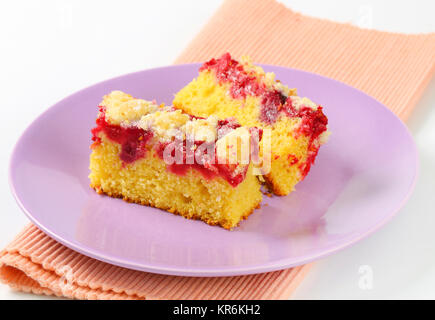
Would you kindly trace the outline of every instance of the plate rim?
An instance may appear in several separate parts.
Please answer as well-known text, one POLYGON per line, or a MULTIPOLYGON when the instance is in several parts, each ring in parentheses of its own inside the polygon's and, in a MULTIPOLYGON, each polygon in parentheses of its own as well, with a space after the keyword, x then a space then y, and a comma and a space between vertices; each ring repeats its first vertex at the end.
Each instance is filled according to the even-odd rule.
POLYGON ((408 201, 414 190, 420 171, 418 148, 409 129, 401 119, 386 106, 377 99, 358 89, 338 80, 304 70, 277 65, 265 64, 256 64, 264 68, 281 68, 307 74, 311 76, 323 78, 323 80, 332 81, 364 95, 386 110, 404 129, 414 151, 415 159, 414 175, 405 196, 384 218, 363 233, 343 243, 328 250, 323 250, 321 254, 304 255, 299 259, 290 258, 246 266, 219 267, 215 269, 202 267, 188 268, 156 266, 152 264, 147 265, 130 262, 110 256, 84 245, 80 246, 58 235, 38 221, 22 203, 14 185, 12 173, 18 148, 26 133, 44 117, 67 100, 76 95, 100 85, 137 74, 150 71, 157 71, 162 69, 199 67, 202 63, 189 63, 164 66, 141 70, 120 75, 92 84, 69 95, 50 106, 35 118, 18 137, 10 155, 8 169, 8 182, 13 196, 19 207, 31 222, 35 224, 42 232, 72 250, 97 260, 129 269, 158 274, 195 277, 237 276, 270 272, 287 269, 303 265, 328 256, 353 245, 377 231, 390 221, 408 201))

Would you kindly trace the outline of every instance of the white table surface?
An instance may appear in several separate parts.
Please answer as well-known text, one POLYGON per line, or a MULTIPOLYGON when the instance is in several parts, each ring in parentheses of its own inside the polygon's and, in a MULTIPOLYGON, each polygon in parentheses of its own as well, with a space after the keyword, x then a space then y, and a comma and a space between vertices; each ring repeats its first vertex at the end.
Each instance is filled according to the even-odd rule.
MULTIPOLYGON (((131 1, 33 1, 4 1, 0 5, 0 57, 1 119, 0 133, 2 142, 0 154, 0 201, 1 205, 0 230, 0 247, 4 247, 28 221, 16 204, 9 190, 7 174, 10 153, 21 132, 42 112, 65 96, 94 83, 129 72, 170 64, 201 28, 220 4, 222 0, 195 1, 143 0, 131 1)), ((298 299, 374 298, 435 298, 435 162, 435 78, 429 85, 408 124, 419 148, 421 165, 420 176, 414 193, 406 205, 390 223, 373 235, 350 248, 318 261, 292 297, 298 299), (372 280, 368 287, 360 284, 370 276, 372 280)), ((363 27, 404 33, 423 32, 435 32, 435 1, 427 0, 364 0, 317 0, 288 0, 283 2, 293 9, 309 15, 357 24, 363 27)), ((47 298, 11 291, 7 286, 0 284, 0 299, 43 299, 47 298)))

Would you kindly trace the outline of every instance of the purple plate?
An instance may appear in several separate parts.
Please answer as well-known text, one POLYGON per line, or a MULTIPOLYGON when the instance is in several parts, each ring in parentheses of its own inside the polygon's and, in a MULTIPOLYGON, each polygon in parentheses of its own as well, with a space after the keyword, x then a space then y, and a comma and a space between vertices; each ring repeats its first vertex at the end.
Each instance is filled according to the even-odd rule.
POLYGON ((412 191, 417 176, 417 151, 411 136, 404 124, 391 112, 379 102, 363 93, 342 83, 317 75, 297 70, 274 66, 264 66, 265 70, 275 72, 278 79, 297 88, 300 95, 307 96, 323 106, 330 122, 331 137, 328 143, 321 148, 315 164, 306 179, 297 186, 297 191, 286 197, 265 198, 261 207, 232 232, 197 221, 191 221, 157 209, 127 203, 121 200, 98 195, 89 187, 88 168, 91 138, 90 131, 95 121, 98 105, 104 95, 113 90, 122 90, 137 97, 171 103, 174 94, 198 74, 199 63, 147 70, 119 77, 94 85, 70 96, 50 108, 31 124, 19 140, 12 155, 10 169, 10 183, 18 204, 32 221, 48 235, 74 250, 103 261, 128 268, 163 274, 194 276, 224 276, 257 273, 283 269, 309 262, 342 249, 362 239, 387 222, 403 205, 412 191))

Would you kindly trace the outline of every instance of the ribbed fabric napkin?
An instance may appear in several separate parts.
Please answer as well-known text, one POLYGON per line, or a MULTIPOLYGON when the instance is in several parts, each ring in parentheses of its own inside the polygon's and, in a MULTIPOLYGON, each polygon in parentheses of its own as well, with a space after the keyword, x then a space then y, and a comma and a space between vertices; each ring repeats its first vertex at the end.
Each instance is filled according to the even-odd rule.
MULTIPOLYGON (((228 51, 234 56, 249 55, 257 62, 282 65, 318 73, 344 82, 362 90, 378 99, 405 121, 435 71, 435 34, 417 35, 407 35, 366 30, 349 25, 303 16, 271 0, 227 0, 178 59, 177 63, 203 61, 228 51)), ((247 276, 206 278, 164 276, 125 269, 89 258, 67 248, 48 237, 34 226, 29 224, 9 246, 0 253, 0 280, 12 287, 22 291, 84 299, 287 299, 308 270, 309 265, 286 270, 247 276)))

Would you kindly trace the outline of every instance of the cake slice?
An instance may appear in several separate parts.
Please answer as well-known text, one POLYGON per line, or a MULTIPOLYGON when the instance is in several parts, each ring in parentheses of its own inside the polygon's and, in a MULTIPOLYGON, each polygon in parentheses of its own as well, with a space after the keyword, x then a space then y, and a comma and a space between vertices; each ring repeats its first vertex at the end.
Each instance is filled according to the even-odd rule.
POLYGON ((90 185, 98 192, 114 197, 120 197, 127 201, 163 209, 190 219, 200 219, 211 225, 219 225, 227 229, 237 226, 240 221, 248 216, 260 204, 262 197, 258 180, 253 173, 253 165, 250 157, 244 160, 240 157, 242 137, 261 139, 261 131, 251 128, 241 127, 234 119, 220 120, 213 116, 205 118, 193 117, 174 108, 135 98, 120 91, 115 91, 105 96, 100 106, 95 128, 92 129, 93 141, 90 159, 90 185))
POLYGON ((243 126, 263 128, 265 134, 270 129, 271 143, 267 150, 264 145, 260 144, 260 149, 263 159, 270 159, 271 163, 270 170, 263 172, 265 181, 276 195, 286 195, 293 191, 297 183, 305 178, 316 158, 319 148, 326 140, 328 134, 327 127, 328 120, 321 107, 307 98, 297 96, 295 89, 290 89, 275 78, 274 73, 265 73, 261 67, 253 65, 247 57, 238 62, 227 53, 217 59, 212 59, 201 66, 198 77, 192 81, 177 93, 173 102, 173 106, 195 116, 206 117, 210 115, 215 115, 221 119, 233 117, 243 126))

